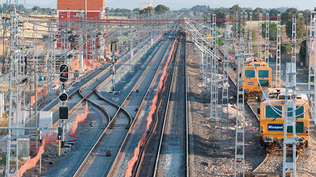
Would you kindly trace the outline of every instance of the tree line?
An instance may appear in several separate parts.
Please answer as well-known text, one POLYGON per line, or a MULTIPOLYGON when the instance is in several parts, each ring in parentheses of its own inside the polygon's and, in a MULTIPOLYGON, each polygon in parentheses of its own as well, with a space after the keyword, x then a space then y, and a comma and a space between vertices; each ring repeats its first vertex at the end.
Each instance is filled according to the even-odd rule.
MULTIPOLYGON (((17 6, 16 7, 17 11, 22 12, 26 14, 30 14, 36 11, 37 11, 37 14, 51 14, 51 13, 56 11, 56 9, 52 9, 48 7, 49 8, 42 8, 38 6, 35 6, 31 8, 27 8, 25 7, 21 4, 20 4, 17 6)), ((8 4, 4 3, 1 5, 0 3, 0 12, 4 13, 9 12, 10 8, 11 10, 13 6, 15 6, 16 5, 10 4, 12 5, 6 5, 8 4)))

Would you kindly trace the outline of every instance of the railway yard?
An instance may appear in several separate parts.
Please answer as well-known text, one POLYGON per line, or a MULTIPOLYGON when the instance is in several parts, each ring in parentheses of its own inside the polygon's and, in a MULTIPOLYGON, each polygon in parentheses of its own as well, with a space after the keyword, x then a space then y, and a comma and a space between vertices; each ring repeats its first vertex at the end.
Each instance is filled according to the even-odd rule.
POLYGON ((109 13, 103 1, 91 6, 77 2, 58 0, 57 14, 37 15, 37 10, 27 16, 18 9, 18 3, 7 2, 8 10, 1 12, 1 41, 3 49, 1 56, 0 131, 0 176, 44 176, 51 177, 60 176, 73 177, 102 176, 114 177, 121 176, 166 176, 170 177, 209 176, 283 177, 288 176, 311 177, 316 176, 316 94, 316 11, 310 11, 307 15, 289 10, 281 17, 281 12, 271 16, 268 10, 259 13, 230 9, 221 14, 196 11, 167 11, 147 13, 151 6, 133 13, 109 13), (305 17, 306 35, 300 38, 300 20, 305 17))

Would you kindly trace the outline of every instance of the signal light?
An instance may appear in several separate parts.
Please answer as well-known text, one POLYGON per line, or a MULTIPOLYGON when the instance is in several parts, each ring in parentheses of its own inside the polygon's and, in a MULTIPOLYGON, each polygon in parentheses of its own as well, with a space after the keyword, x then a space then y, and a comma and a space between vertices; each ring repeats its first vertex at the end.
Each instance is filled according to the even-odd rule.
POLYGON ((59 96, 59 100, 62 101, 67 101, 68 97, 67 93, 61 93, 59 96))
POLYGON ((264 127, 262 126, 260 126, 260 132, 261 134, 264 133, 264 127))
POLYGON ((61 65, 60 66, 60 82, 67 82, 68 80, 68 65, 64 64, 63 64, 61 65))
POLYGON ((68 106, 60 106, 59 109, 59 119, 68 119, 69 110, 68 106))

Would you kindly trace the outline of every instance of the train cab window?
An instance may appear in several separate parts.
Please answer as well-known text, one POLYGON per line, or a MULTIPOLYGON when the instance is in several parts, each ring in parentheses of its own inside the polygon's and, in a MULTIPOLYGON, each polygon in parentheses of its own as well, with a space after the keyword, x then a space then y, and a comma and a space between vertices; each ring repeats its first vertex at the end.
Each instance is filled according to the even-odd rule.
MULTIPOLYGON (((304 133, 304 122, 296 122, 296 133, 304 133)), ((292 126, 288 126, 287 128, 287 132, 290 133, 294 132, 293 131, 293 127, 292 126)))
POLYGON ((266 105, 265 108, 265 118, 271 118, 273 119, 278 118, 282 118, 282 106, 280 105, 274 105, 274 110, 270 105, 266 105))
POLYGON ((269 78, 269 70, 259 70, 258 73, 258 77, 261 78, 269 78))
POLYGON ((258 86, 260 86, 261 84, 261 87, 269 87, 269 80, 259 80, 258 86), (260 82, 260 85, 259 84, 260 82))
POLYGON ((255 78, 255 71, 253 70, 245 70, 245 78, 255 78))
MULTIPOLYGON (((296 106, 295 117, 298 118, 304 118, 304 106, 296 106)), ((288 113, 286 114, 290 117, 292 117, 292 112, 293 114, 292 109, 293 108, 288 108, 288 113)))

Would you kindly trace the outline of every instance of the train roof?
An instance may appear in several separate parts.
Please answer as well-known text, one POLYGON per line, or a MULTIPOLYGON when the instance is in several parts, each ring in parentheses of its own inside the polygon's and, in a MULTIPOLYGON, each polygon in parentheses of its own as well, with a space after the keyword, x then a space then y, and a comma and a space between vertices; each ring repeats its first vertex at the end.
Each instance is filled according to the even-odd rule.
POLYGON ((245 64, 248 65, 250 63, 254 63, 255 66, 259 66, 260 65, 261 66, 268 66, 268 64, 259 58, 258 57, 255 57, 251 58, 246 58, 245 64), (259 64, 259 65, 255 65, 258 64, 259 64))
MULTIPOLYGON (((268 99, 271 100, 285 100, 285 88, 268 88, 264 90, 263 93, 261 102, 263 102, 268 99)), ((296 99, 299 100, 307 101, 308 99, 307 95, 305 94, 296 94, 296 99)), ((289 95, 292 95, 292 91, 289 91, 289 95)))

